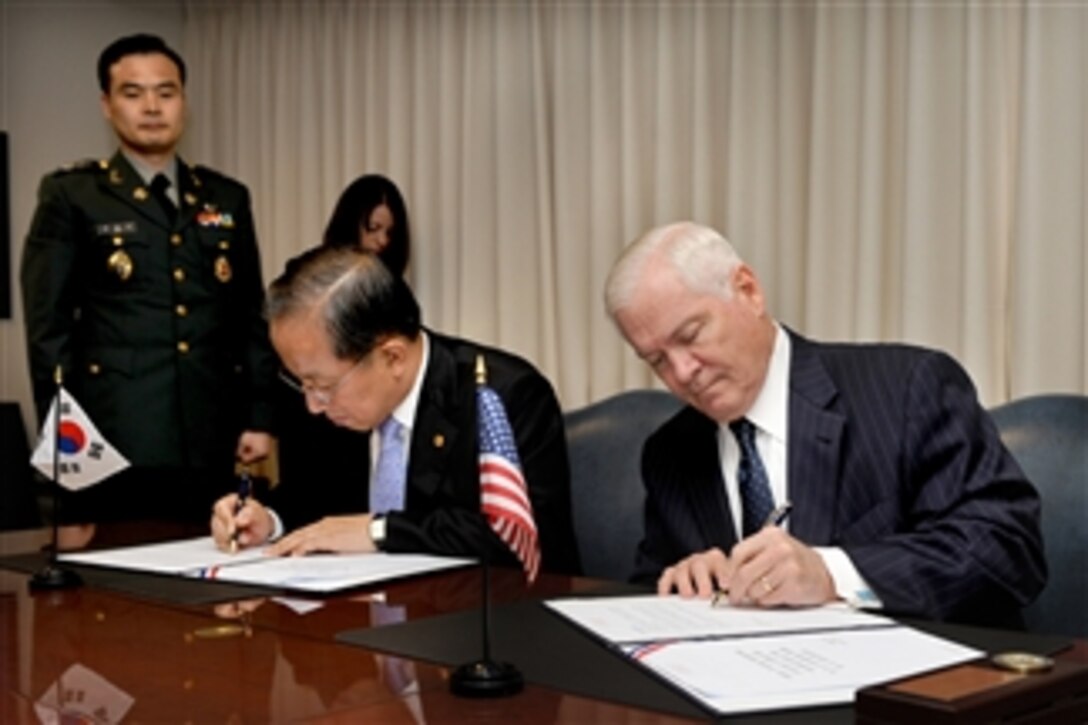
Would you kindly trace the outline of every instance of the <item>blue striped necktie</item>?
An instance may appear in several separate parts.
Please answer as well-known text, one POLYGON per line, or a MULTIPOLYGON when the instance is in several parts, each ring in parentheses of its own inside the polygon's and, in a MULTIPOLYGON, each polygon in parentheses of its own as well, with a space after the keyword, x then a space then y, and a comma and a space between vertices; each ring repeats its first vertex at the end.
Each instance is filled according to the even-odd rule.
POLYGON ((406 469, 404 427, 391 415, 379 426, 380 442, 380 450, 370 489, 370 512, 383 514, 389 511, 399 511, 404 509, 406 469))
POLYGON ((737 471, 737 481, 742 507, 742 519, 743 537, 747 537, 757 532, 763 526, 774 507, 774 502, 767 474, 756 446, 755 435, 755 427, 746 417, 730 423, 730 428, 739 444, 740 458, 737 471))

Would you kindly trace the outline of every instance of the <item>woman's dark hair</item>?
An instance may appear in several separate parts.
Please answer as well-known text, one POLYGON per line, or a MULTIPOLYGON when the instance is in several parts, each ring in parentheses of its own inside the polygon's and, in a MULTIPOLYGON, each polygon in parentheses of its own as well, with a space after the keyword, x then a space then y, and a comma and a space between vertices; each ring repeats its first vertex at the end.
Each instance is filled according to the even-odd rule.
POLYGON ((410 255, 410 231, 408 215, 404 201, 396 185, 386 177, 374 174, 360 176, 343 191, 334 209, 325 231, 323 241, 323 246, 358 248, 361 229, 367 225, 374 209, 384 203, 389 209, 393 218, 393 224, 388 245, 377 255, 394 275, 403 277, 410 255))

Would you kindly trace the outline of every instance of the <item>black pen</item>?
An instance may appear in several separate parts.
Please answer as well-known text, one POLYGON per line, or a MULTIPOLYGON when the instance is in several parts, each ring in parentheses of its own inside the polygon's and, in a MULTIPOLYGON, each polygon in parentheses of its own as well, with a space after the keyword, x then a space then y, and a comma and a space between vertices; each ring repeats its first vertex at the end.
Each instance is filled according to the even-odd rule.
MULTIPOLYGON (((787 519, 792 509, 792 505, 789 501, 785 501, 770 512, 764 523, 764 527, 771 526, 781 526, 787 519)), ((719 605, 727 596, 728 592, 724 590, 718 589, 714 593, 711 599, 711 606, 714 607, 719 605)))
MULTIPOLYGON (((241 474, 239 483, 238 496, 233 512, 234 518, 240 513, 245 506, 247 500, 251 494, 251 480, 248 471, 244 469, 241 474)), ((236 526, 230 540, 230 553, 235 554, 238 550, 238 530, 236 526)))

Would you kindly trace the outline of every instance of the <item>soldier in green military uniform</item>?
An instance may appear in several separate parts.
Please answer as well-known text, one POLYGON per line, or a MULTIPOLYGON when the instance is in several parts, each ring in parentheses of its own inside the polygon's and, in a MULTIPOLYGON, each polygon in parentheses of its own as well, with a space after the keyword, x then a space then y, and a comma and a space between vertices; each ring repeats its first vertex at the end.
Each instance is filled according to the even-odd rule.
POLYGON ((43 421, 55 391, 54 369, 61 365, 65 385, 108 441, 133 463, 131 468, 89 489, 66 495, 61 514, 66 521, 92 521, 119 518, 170 517, 206 522, 212 503, 231 483, 235 459, 250 463, 267 456, 271 448, 271 389, 277 368, 262 316, 263 287, 248 192, 242 184, 209 169, 186 164, 174 153, 185 123, 185 62, 158 37, 138 34, 120 39, 102 51, 98 66, 103 112, 119 137, 120 149, 111 159, 81 163, 45 176, 26 242, 21 271, 28 348, 35 401, 43 421))

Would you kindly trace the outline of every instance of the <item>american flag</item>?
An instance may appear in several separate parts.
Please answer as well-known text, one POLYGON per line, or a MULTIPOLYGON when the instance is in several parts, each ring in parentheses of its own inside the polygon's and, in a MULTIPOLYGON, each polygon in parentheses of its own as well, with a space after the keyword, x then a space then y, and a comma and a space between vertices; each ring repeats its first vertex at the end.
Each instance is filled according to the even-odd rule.
POLYGON ((535 580, 539 569, 540 553, 537 530, 511 427, 502 402, 497 393, 482 382, 477 389, 479 429, 479 456, 481 507, 492 529, 511 549, 522 563, 529 584, 535 580))

